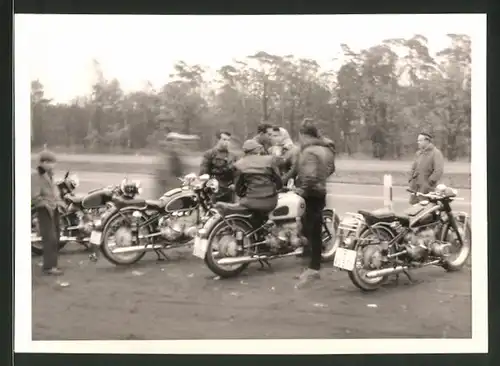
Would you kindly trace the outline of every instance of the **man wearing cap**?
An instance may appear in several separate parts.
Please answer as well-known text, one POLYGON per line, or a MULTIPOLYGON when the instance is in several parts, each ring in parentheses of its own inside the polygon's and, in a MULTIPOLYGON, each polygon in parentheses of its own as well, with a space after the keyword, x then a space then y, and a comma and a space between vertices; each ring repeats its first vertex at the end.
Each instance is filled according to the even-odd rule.
POLYGON ((224 131, 219 131, 216 135, 218 140, 214 147, 204 153, 200 168, 199 175, 207 174, 215 178, 219 181, 219 193, 214 197, 214 201, 229 202, 233 202, 233 193, 230 187, 233 183, 234 179, 234 163, 236 160, 236 156, 229 151, 229 145, 231 138, 231 133, 224 131))
POLYGON ((65 205, 59 196, 59 192, 57 187, 53 180, 53 171, 56 161, 56 155, 46 149, 39 154, 39 163, 36 169, 31 172, 31 204, 36 208, 40 232, 43 243, 43 273, 49 275, 60 275, 63 273, 58 267, 59 233, 59 217, 58 206, 65 205))
POLYGON ((265 154, 263 146, 253 139, 244 142, 242 149, 246 155, 235 163, 236 172, 235 185, 235 192, 240 198, 239 204, 249 209, 255 213, 253 216, 253 224, 256 228, 263 224, 266 215, 277 206, 278 192, 282 187, 282 183, 276 163, 275 159, 270 155, 265 154))
MULTIPOLYGON (((425 132, 419 134, 417 139, 418 149, 416 156, 411 168, 409 182, 410 189, 422 193, 428 193, 435 189, 439 181, 442 177, 444 169, 444 159, 441 152, 432 142, 432 134, 425 132)), ((416 204, 419 200, 413 193, 410 197, 410 204, 416 204)))

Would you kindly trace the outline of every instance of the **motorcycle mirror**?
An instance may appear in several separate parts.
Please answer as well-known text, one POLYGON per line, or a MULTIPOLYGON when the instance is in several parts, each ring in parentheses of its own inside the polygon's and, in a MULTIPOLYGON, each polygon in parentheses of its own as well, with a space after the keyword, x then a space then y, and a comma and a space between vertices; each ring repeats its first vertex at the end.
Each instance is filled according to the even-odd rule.
POLYGON ((70 171, 69 173, 69 169, 65 174, 64 179, 67 179, 69 175, 70 171))

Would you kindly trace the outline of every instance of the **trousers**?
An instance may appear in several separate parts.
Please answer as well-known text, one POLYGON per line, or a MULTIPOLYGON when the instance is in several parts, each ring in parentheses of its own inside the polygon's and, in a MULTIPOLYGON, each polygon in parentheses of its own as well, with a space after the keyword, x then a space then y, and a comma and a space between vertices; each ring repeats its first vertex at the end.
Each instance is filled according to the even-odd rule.
POLYGON ((315 270, 319 270, 321 266, 322 242, 323 215, 322 212, 326 204, 326 195, 322 196, 316 197, 309 197, 305 198, 306 208, 305 212, 302 218, 303 231, 303 235, 307 238, 309 247, 311 252, 311 256, 309 268, 315 270))
POLYGON ((38 221, 43 245, 43 269, 47 270, 58 266, 58 262, 59 240, 60 236, 59 213, 58 210, 50 210, 44 207, 37 208, 38 221))

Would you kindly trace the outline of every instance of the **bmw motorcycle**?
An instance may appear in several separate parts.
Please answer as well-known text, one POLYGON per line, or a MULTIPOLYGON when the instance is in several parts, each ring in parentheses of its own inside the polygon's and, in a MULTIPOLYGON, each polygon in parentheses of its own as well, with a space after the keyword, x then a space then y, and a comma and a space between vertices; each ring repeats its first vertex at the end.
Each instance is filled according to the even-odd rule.
POLYGON ((217 180, 206 175, 198 176, 192 173, 180 178, 182 182, 181 187, 170 190, 165 193, 157 200, 146 200, 138 199, 125 201, 117 197, 113 200, 114 209, 110 211, 102 224, 102 231, 96 228, 92 233, 90 241, 94 248, 93 253, 88 257, 93 261, 98 261, 99 251, 110 262, 116 265, 130 265, 139 261, 148 252, 155 252, 159 260, 168 259, 163 250, 181 247, 190 244, 196 234, 198 226, 203 224, 212 205, 212 199, 219 189, 219 184, 217 180))
MULTIPOLYGON (((100 218, 112 205, 111 201, 114 196, 119 196, 125 199, 132 199, 140 192, 140 188, 137 184, 135 191, 125 193, 121 188, 123 186, 112 186, 95 189, 84 195, 75 195, 74 192, 79 185, 79 181, 78 177, 68 171, 62 179, 56 182, 60 197, 66 205, 63 207, 58 207, 60 222, 60 232, 59 249, 61 249, 69 242, 76 242, 88 248, 89 237, 94 227, 100 225, 100 218)), ((43 250, 42 239, 39 233, 38 220, 36 209, 32 205, 31 210, 31 241, 32 253, 39 255, 43 254, 43 250)))
POLYGON ((410 270, 433 265, 442 267, 447 271, 458 271, 465 265, 470 255, 471 247, 471 230, 469 216, 464 212, 454 212, 450 203, 459 198, 457 191, 440 183, 434 192, 425 194, 407 190, 419 198, 420 202, 411 206, 401 214, 384 209, 369 211, 360 210, 356 213, 347 213, 339 226, 339 233, 342 239, 334 259, 334 266, 347 272, 352 283, 363 291, 374 291, 388 281, 388 275, 404 273, 411 282, 410 270))
MULTIPOLYGON (((202 259, 211 271, 222 278, 228 278, 237 276, 253 262, 259 262, 262 268, 266 265, 270 267, 269 261, 274 259, 301 255, 308 240, 301 235, 302 227, 301 219, 305 211, 305 201, 301 196, 294 192, 293 180, 290 180, 285 188, 278 193, 278 202, 276 208, 269 214, 266 222, 259 227, 255 228, 252 223, 252 212, 237 203, 230 204, 220 202, 211 210, 212 214, 204 225, 198 232, 194 242, 193 255, 202 259)), ((336 250, 335 243, 336 231, 340 220, 334 210, 324 208, 323 215, 323 226, 322 235, 323 245, 322 260, 332 260, 336 250)))

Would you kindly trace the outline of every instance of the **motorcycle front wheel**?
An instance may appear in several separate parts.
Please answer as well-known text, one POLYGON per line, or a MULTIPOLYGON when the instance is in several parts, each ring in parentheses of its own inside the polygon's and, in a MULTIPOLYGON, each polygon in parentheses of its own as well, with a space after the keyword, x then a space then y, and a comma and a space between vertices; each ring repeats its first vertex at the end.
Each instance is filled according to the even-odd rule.
MULTIPOLYGON (((235 234, 236 231, 240 231, 244 233, 249 233, 252 229, 251 224, 245 220, 237 218, 233 218, 226 221, 231 225, 228 225, 224 220, 215 225, 208 237, 208 246, 204 261, 208 268, 214 273, 222 278, 229 278, 237 276, 248 267, 249 263, 245 263, 226 265, 222 265, 217 262, 220 259, 228 257, 226 254, 229 252, 235 252, 236 247, 235 234)), ((254 240, 251 238, 244 238, 244 245, 251 243, 254 240)), ((229 257, 234 258, 245 256, 248 253, 234 254, 237 254, 229 257)))
POLYGON ((471 227, 470 222, 465 216, 457 216, 455 219, 462 241, 462 245, 460 242, 454 228, 449 223, 444 226, 442 231, 441 240, 445 242, 450 242, 452 246, 452 252, 450 256, 446 258, 443 264, 443 268, 447 271, 451 272, 460 270, 470 259, 471 249, 471 227))

